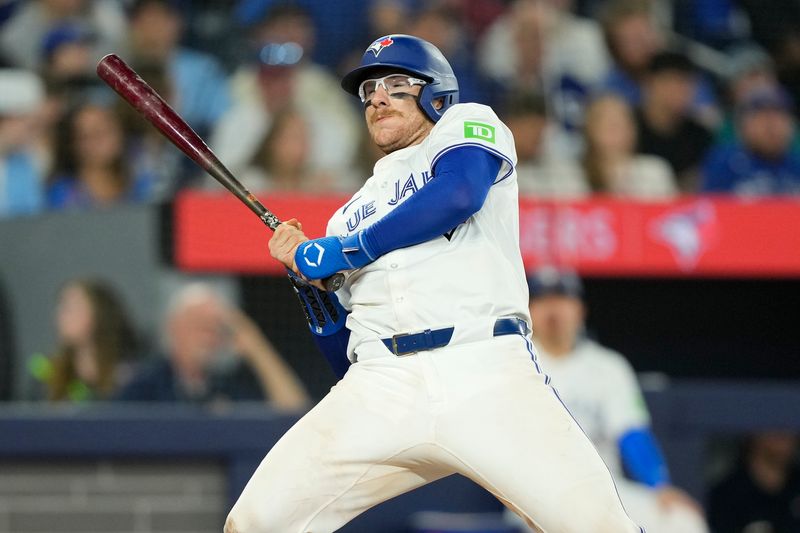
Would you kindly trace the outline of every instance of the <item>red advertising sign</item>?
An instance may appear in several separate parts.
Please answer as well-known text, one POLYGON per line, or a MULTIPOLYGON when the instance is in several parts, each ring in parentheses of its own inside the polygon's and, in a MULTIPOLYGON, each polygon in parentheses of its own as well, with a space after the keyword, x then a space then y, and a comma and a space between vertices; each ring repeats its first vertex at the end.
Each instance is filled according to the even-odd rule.
MULTIPOLYGON (((673 202, 649 203, 599 198, 581 202, 557 203, 525 198, 520 201, 520 244, 526 267, 530 270, 545 264, 569 266, 586 275, 623 276, 800 277, 800 202, 788 198, 747 201, 729 198, 687 197, 673 202)), ((175 261, 180 268, 190 271, 218 271, 242 273, 278 274, 283 272, 282 266, 270 258, 267 245, 271 232, 251 213, 236 200, 223 193, 185 192, 177 198, 175 208, 175 261)), ((330 214, 346 202, 347 197, 323 197, 281 194, 268 196, 265 203, 280 217, 300 219, 309 236, 322 236, 330 214)))

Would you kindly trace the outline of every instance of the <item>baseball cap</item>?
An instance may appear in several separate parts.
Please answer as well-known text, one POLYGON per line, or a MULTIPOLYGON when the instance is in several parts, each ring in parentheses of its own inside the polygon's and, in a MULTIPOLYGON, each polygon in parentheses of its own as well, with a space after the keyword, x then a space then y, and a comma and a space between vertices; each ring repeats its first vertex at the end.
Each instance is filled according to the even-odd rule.
POLYGON ((531 298, 535 298, 552 295, 561 295, 581 299, 583 295, 583 288, 582 283, 579 277, 574 271, 552 267, 543 267, 535 272, 528 278, 529 294, 531 298))
POLYGON ((3 96, 0 100, 0 115, 21 114, 32 112, 43 102, 45 94, 44 85, 39 76, 32 72, 22 69, 0 69, 0 92, 3 96))
POLYGON ((775 86, 768 86, 766 87, 760 87, 747 94, 737 108, 738 115, 744 115, 755 111, 770 110, 777 110, 789 113, 793 111, 793 103, 790 96, 783 88, 775 86))
POLYGON ((80 25, 74 24, 63 24, 55 27, 48 32, 43 39, 42 44, 42 53, 46 59, 50 59, 57 49, 63 45, 75 43, 90 43, 93 38, 92 33, 86 28, 80 25))

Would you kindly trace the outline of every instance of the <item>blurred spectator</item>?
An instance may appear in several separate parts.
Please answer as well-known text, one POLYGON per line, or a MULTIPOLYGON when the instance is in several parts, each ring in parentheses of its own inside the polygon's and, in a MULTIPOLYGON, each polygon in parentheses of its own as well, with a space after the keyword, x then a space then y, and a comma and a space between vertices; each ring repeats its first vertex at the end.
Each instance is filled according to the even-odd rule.
POLYGON ((449 0, 450 4, 458 5, 461 10, 464 14, 465 23, 470 34, 476 38, 480 38, 489 25, 505 12, 507 5, 507 0, 449 0))
POLYGON ((67 114, 58 130, 54 168, 47 193, 47 205, 53 209, 99 207, 111 205, 122 202, 137 202, 149 199, 154 179, 151 175, 134 173, 124 156, 125 141, 119 118, 110 109, 94 104, 82 104, 67 114))
POLYGON ((95 35, 93 54, 95 61, 106 53, 116 50, 124 39, 126 28, 125 19, 120 2, 110 1, 64 0, 39 0, 21 2, 11 17, 0 29, 0 45, 6 58, 18 67, 34 70, 40 69, 42 58, 42 42, 50 30, 64 24, 68 24, 81 26, 95 35))
POLYGON ((514 0, 504 15, 498 17, 486 31, 479 49, 479 63, 486 74, 499 81, 518 85, 523 89, 536 89, 537 78, 543 74, 554 79, 560 76, 569 76, 585 86, 591 86, 600 81, 607 71, 608 60, 600 29, 594 21, 574 16, 569 10, 570 4, 569 0, 514 0))
POLYGON ((671 197, 677 193, 672 171, 668 164, 658 156, 635 154, 637 138, 636 124, 632 111, 626 102, 618 96, 607 94, 596 99, 590 104, 586 112, 585 127, 586 148, 582 163, 589 184, 593 192, 645 199, 654 199, 671 197))
POLYGON ((208 285, 197 283, 188 286, 174 294, 165 323, 165 355, 146 364, 120 392, 117 399, 129 401, 193 402, 267 400, 282 408, 299 409, 308 404, 308 397, 300 381, 249 317, 223 300, 222 296, 208 285))
POLYGON ((638 129, 638 152, 663 157, 670 165, 677 178, 680 189, 691 192, 696 189, 698 167, 712 142, 712 133, 689 115, 691 104, 697 81, 697 75, 695 67, 685 55, 673 52, 661 52, 652 57, 643 87, 644 91, 641 106, 636 113, 638 129))
POLYGON ((672 0, 672 8, 674 21, 673 26, 677 32, 692 39, 716 48, 723 48, 748 37, 750 26, 745 14, 738 5, 738 0, 672 0))
POLYGON ((735 470, 711 490, 709 498, 709 519, 714 530, 720 533, 779 533, 800 531, 800 469, 797 465, 796 458, 798 439, 796 435, 776 431, 758 434, 749 438, 735 470))
POLYGON ((728 99, 727 105, 729 109, 717 134, 717 142, 731 142, 737 138, 734 110, 740 105, 749 94, 758 89, 778 86, 778 82, 774 67, 774 62, 764 50, 753 43, 735 47, 729 51, 725 74, 723 79, 728 99))
POLYGON ((586 311, 582 298, 582 285, 576 274, 544 267, 529 280, 531 314, 535 343, 543 371, 551 377, 558 394, 594 445, 612 473, 621 499, 631 518, 650 533, 690 533, 707 531, 698 506, 688 495, 670 484, 668 470, 655 439, 651 432, 649 415, 633 369, 622 355, 582 337, 586 311))
POLYGON ((761 45, 766 48, 775 60, 776 68, 780 82, 790 93, 795 101, 800 101, 800 3, 795 0, 738 0, 749 16, 753 38, 761 45))
POLYGON ((44 207, 43 180, 48 162, 39 134, 41 129, 41 108, 44 98, 44 88, 40 79, 34 74, 23 70, 13 69, 0 69, 0 161, 0 218, 7 216, 36 213, 44 207))
POLYGON ((58 347, 51 359, 34 360, 32 366, 36 376, 46 382, 48 399, 52 401, 81 401, 109 399, 125 379, 128 366, 124 363, 135 355, 136 345, 135 335, 124 306, 113 288, 102 281, 94 279, 78 279, 67 282, 60 291, 55 315, 58 343, 58 347))
POLYGON ((784 194, 800 195, 800 153, 791 146, 796 122, 792 114, 792 105, 788 95, 778 87, 756 89, 744 99, 737 109, 737 120, 741 141, 719 146, 712 150, 704 164, 702 190, 706 192, 719 192, 734 193, 745 196, 758 196, 784 194))
POLYGON ((518 157, 517 172, 520 193, 545 198, 577 198, 586 196, 590 191, 581 168, 570 158, 560 157, 558 148, 561 131, 558 125, 552 123, 547 114, 544 98, 532 93, 519 93, 511 98, 505 107, 502 119, 512 132, 518 157))
POLYGON ((308 125, 303 115, 290 107, 282 110, 275 115, 270 129, 250 165, 242 174, 243 183, 251 190, 294 191, 303 191, 309 193, 340 190, 345 191, 358 189, 358 183, 348 181, 341 177, 320 171, 312 172, 309 167, 310 147, 308 125))
POLYGON ((63 82, 68 80, 83 79, 90 76, 95 77, 94 68, 95 64, 92 47, 93 43, 92 35, 85 27, 72 23, 65 23, 51 29, 45 36, 42 43, 43 66, 42 70, 45 76, 50 80, 63 82))
POLYGON ((184 21, 176 0, 135 0, 129 9, 130 27, 130 53, 134 62, 147 64, 162 65, 171 88, 171 103, 192 128, 204 136, 230 107, 231 103, 227 77, 216 60, 209 55, 180 46, 180 40, 184 27, 184 21))
MULTIPOLYGON (((642 104, 643 85, 648 76, 650 66, 655 55, 665 50, 666 40, 663 29, 658 25, 655 10, 655 3, 651 0, 611 0, 603 11, 602 17, 605 40, 614 63, 602 83, 602 90, 613 92, 625 98, 631 106, 636 107, 642 104)), ((715 94, 712 85, 702 78, 697 78, 692 91, 691 110, 696 117, 704 122, 712 123, 717 119, 715 94)))
POLYGON ((463 103, 472 102, 489 103, 485 85, 480 78, 476 70, 463 23, 459 12, 451 8, 445 7, 429 7, 417 13, 409 29, 408 33, 432 43, 439 48, 452 66, 459 84, 459 101, 463 103))
POLYGON ((56 142, 54 138, 59 123, 71 107, 83 101, 107 94, 107 89, 95 73, 96 58, 93 50, 94 37, 85 26, 70 21, 53 27, 45 36, 42 45, 42 60, 41 71, 45 83, 47 95, 43 113, 49 137, 48 141, 51 146, 56 142))
MULTIPOLYGON (((369 26, 369 36, 375 38, 380 36, 398 33, 409 33, 406 28, 412 15, 409 0, 375 0, 369 4, 368 22, 369 26)), ((358 49, 358 60, 363 50, 358 49)))
POLYGON ((311 62, 310 58, 316 39, 313 22, 307 12, 300 7, 279 3, 270 10, 265 19, 252 30, 255 51, 253 62, 239 69, 233 79, 235 106, 221 118, 211 138, 211 145, 220 158, 235 173, 241 173, 252 159, 269 129, 274 115, 290 104, 304 114, 308 124, 311 137, 310 167, 312 171, 322 170, 333 173, 340 172, 352 163, 360 136, 360 129, 353 105, 346 93, 340 89, 339 81, 323 68, 311 62))
POLYGON ((483 73, 493 79, 502 87, 512 90, 537 90, 546 95, 551 103, 555 117, 569 130, 578 131, 582 122, 582 106, 591 90, 604 78, 609 67, 609 59, 599 26, 594 21, 577 17, 569 11, 571 2, 567 0, 515 0, 506 12, 486 30, 478 51, 478 61, 483 73))

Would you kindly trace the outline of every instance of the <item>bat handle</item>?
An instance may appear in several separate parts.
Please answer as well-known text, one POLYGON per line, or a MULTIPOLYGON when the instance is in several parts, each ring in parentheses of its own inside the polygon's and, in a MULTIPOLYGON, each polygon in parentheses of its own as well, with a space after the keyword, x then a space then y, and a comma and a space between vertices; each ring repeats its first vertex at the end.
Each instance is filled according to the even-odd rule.
POLYGON ((344 284, 345 278, 343 273, 340 272, 322 280, 322 282, 325 287, 326 291, 333 292, 337 291, 344 284))

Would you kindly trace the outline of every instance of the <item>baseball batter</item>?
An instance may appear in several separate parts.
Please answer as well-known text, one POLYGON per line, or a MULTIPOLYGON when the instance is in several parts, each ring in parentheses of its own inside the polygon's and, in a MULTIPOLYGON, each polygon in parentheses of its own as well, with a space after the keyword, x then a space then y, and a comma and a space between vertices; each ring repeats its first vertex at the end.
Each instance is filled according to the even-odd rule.
POLYGON ((509 130, 486 105, 458 104, 458 85, 450 66, 439 50, 429 43, 408 35, 390 35, 374 41, 364 53, 361 65, 344 77, 342 88, 361 99, 370 136, 385 154, 366 183, 329 221, 327 237, 308 240, 296 219, 279 226, 270 242, 270 252, 287 266, 305 308, 315 340, 343 378, 316 407, 291 428, 266 456, 229 514, 225 533, 321 533, 335 531, 363 511, 383 501, 450 474, 464 474, 491 492, 536 530, 551 533, 632 533, 642 531, 624 512, 608 469, 540 371, 531 342, 526 283, 518 242, 518 196, 514 142, 509 130), (319 280, 343 270, 348 278, 337 294, 322 292, 319 280))

